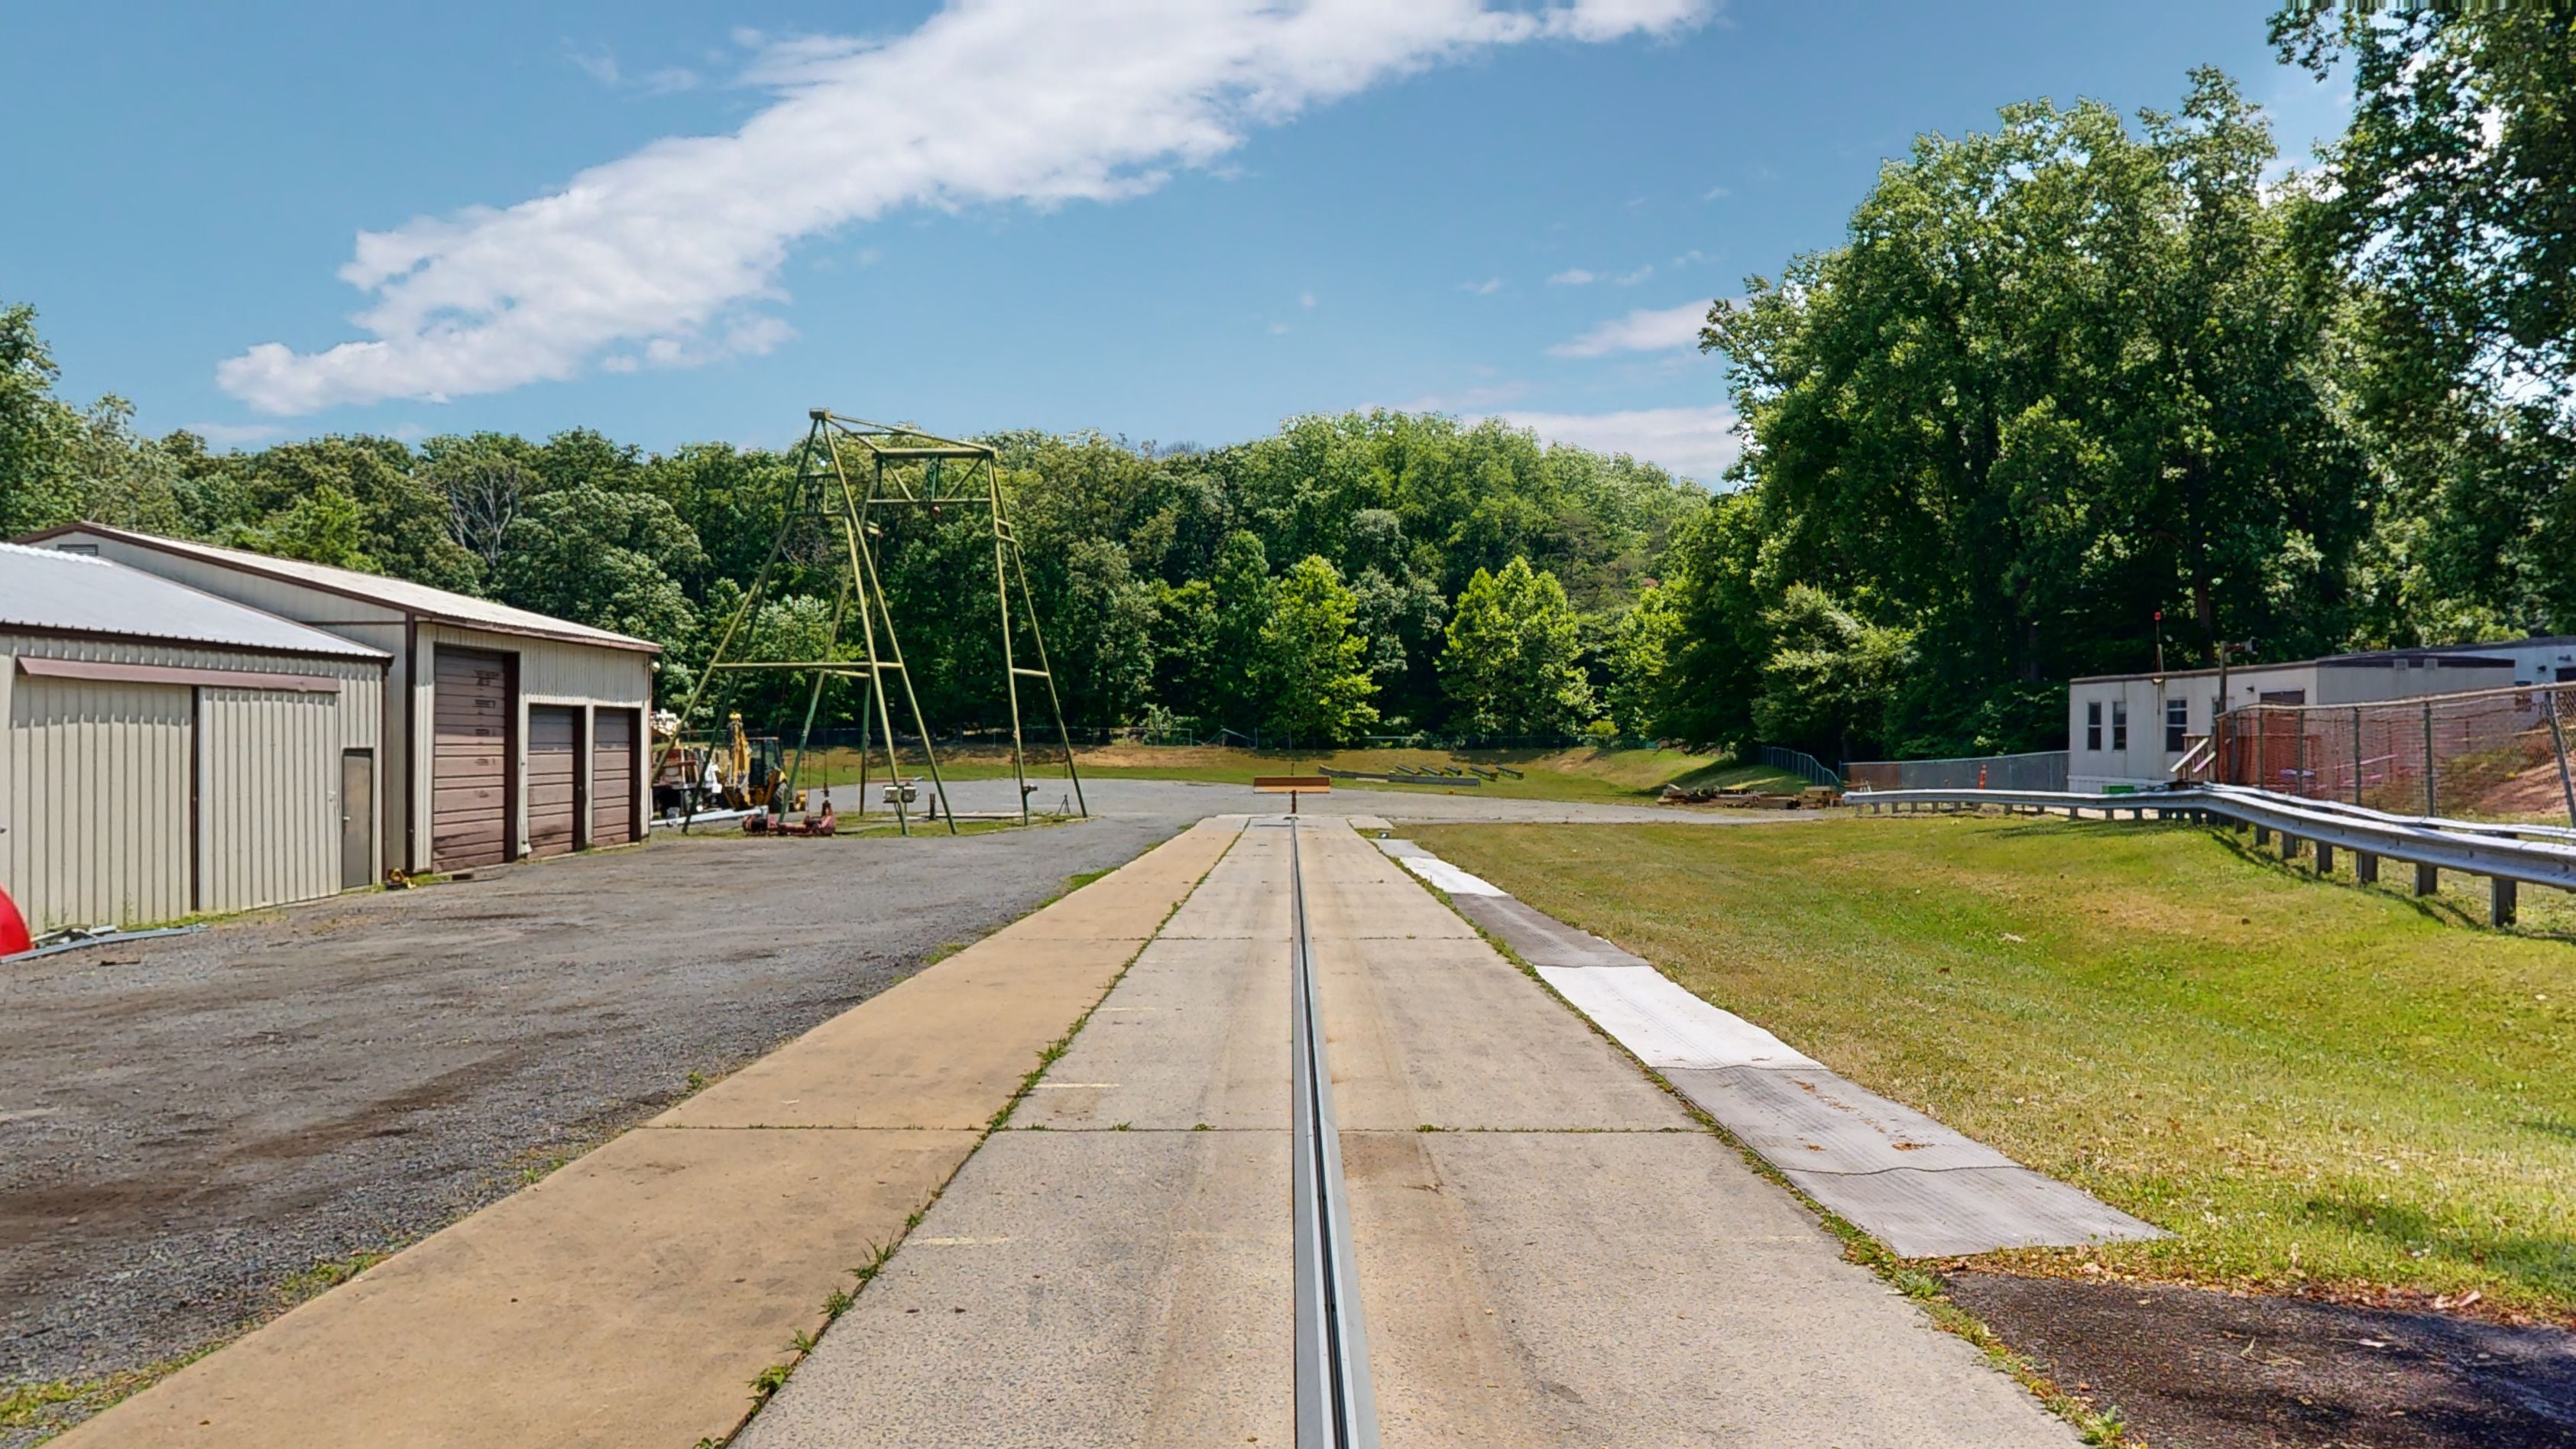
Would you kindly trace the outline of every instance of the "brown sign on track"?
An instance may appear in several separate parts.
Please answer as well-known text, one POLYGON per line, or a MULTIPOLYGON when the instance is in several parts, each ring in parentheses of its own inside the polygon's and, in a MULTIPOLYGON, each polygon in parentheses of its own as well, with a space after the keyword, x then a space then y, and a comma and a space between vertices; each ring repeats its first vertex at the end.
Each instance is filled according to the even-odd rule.
POLYGON ((1266 793, 1287 793, 1330 792, 1330 778, 1322 775, 1302 776, 1256 776, 1252 784, 1256 791, 1266 793))

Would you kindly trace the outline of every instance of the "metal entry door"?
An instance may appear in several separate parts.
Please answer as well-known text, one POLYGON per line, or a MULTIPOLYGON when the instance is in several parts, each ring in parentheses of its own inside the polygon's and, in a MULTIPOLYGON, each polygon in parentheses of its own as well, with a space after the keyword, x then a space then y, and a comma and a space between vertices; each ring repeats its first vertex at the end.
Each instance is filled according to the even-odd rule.
POLYGON ((343 752, 340 798, 341 820, 341 883, 343 890, 365 886, 374 881, 376 803, 375 796, 375 764, 373 750, 356 749, 343 752))

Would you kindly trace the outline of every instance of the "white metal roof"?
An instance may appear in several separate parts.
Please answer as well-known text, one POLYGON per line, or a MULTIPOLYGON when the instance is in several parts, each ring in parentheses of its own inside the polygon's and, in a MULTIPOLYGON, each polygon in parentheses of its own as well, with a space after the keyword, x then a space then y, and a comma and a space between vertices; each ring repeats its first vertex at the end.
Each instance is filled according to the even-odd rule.
POLYGON ((436 622, 506 633, 529 635, 628 650, 660 653, 659 644, 510 606, 396 578, 82 522, 28 536, 44 541, 71 534, 89 534, 372 602, 436 622))
POLYGON ((43 633, 73 633, 211 645, 294 655, 386 659, 384 652, 139 570, 94 557, 0 542, 0 628, 43 633))

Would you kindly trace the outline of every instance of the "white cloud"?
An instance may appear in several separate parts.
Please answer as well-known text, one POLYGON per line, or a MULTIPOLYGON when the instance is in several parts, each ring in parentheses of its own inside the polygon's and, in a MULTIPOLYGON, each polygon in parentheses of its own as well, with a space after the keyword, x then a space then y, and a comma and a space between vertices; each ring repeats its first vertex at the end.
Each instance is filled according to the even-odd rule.
POLYGON ((1729 188, 1722 185, 1712 187, 1703 194, 1702 201, 1712 201, 1730 197, 1732 193, 1729 188))
POLYGON ((1548 348, 1552 356, 1588 358, 1628 351, 1655 351, 1696 345, 1710 304, 1695 302, 1668 309, 1639 309, 1600 325, 1581 336, 1548 348))
POLYGON ((1545 440, 1613 453, 1623 453, 1658 464, 1678 475, 1714 485, 1741 450, 1732 430, 1736 418, 1730 406, 1719 405, 1650 409, 1594 414, 1507 412, 1495 414, 1509 423, 1535 431, 1545 440))
POLYGON ((612 51, 603 47, 592 52, 568 48, 567 54, 572 63, 599 84, 611 88, 634 88, 653 94, 668 94, 695 89, 702 81, 697 73, 685 67, 665 67, 638 77, 627 77, 612 51))
POLYGON ((906 207, 1120 200, 1156 189, 1177 168, 1212 166, 1253 130, 1412 72, 1503 46, 1548 39, 1594 42, 1681 30, 1706 16, 1709 0, 1561 0, 1538 9, 1494 8, 1479 0, 1096 0, 954 0, 914 31, 892 40, 748 37, 758 55, 747 77, 776 98, 732 135, 667 138, 581 173, 554 195, 363 234, 340 278, 372 295, 354 322, 370 336, 308 354, 268 341, 218 365, 218 385, 263 412, 293 414, 400 397, 441 399, 572 377, 609 355, 680 366, 775 343, 776 331, 745 325, 756 307, 785 300, 777 279, 794 243, 906 207))
POLYGON ((1490 295, 1500 290, 1504 284, 1499 277, 1493 277, 1480 282, 1467 282, 1461 284, 1461 290, 1477 295, 1490 295))
POLYGON ((1313 310, 1317 305, 1316 297, 1310 292, 1301 292, 1299 299, 1299 305, 1302 310, 1313 310))
POLYGON ((1651 263, 1627 272, 1614 275, 1577 268, 1562 271, 1547 278, 1551 285, 1582 286, 1602 281, 1615 286, 1634 285, 1651 277, 1656 269, 1651 263))

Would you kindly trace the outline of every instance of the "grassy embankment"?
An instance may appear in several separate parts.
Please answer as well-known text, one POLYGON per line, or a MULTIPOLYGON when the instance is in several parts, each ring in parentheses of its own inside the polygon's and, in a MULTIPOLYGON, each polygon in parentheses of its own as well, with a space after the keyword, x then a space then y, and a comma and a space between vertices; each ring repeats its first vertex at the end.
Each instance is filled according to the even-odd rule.
MULTIPOLYGON (((1248 785, 1255 776, 1309 772, 1318 767, 1383 773, 1393 766, 1508 766, 1524 774, 1455 787, 1391 785, 1336 781, 1334 788, 1409 793, 1446 788, 1474 789, 1480 796, 1649 804, 1665 784, 1720 785, 1750 784, 1759 789, 1798 790, 1805 782, 1783 772, 1708 755, 1656 749, 1446 751, 1394 749, 1290 752, 1211 747, 1118 745, 1077 750, 1076 763, 1086 778, 1179 780, 1248 785)), ((1008 755, 986 746, 941 755, 941 773, 951 779, 991 779, 1009 775, 1008 755)), ((816 751, 806 765, 806 784, 855 781, 858 765, 855 750, 816 751)), ((1061 755, 1033 749, 1029 771, 1035 778, 1061 779, 1061 755)), ((906 774, 924 774, 917 752, 906 756, 906 774)), ((880 754, 873 773, 885 768, 880 754)))
POLYGON ((2138 1277, 2357 1296, 2481 1294, 2485 1307, 2576 1321, 2576 936, 2543 927, 2508 934, 2462 923, 2460 904, 2329 882, 2254 854, 2233 838, 2178 826, 1958 818, 1844 819, 1792 830, 1715 830, 1689 826, 1443 827, 1412 832, 1450 860, 1652 959, 1688 989, 1762 1024, 1838 1071, 2173 1232, 2171 1240, 2078 1252, 1997 1254, 2024 1270, 2079 1272, 2087 1261, 2138 1277))

